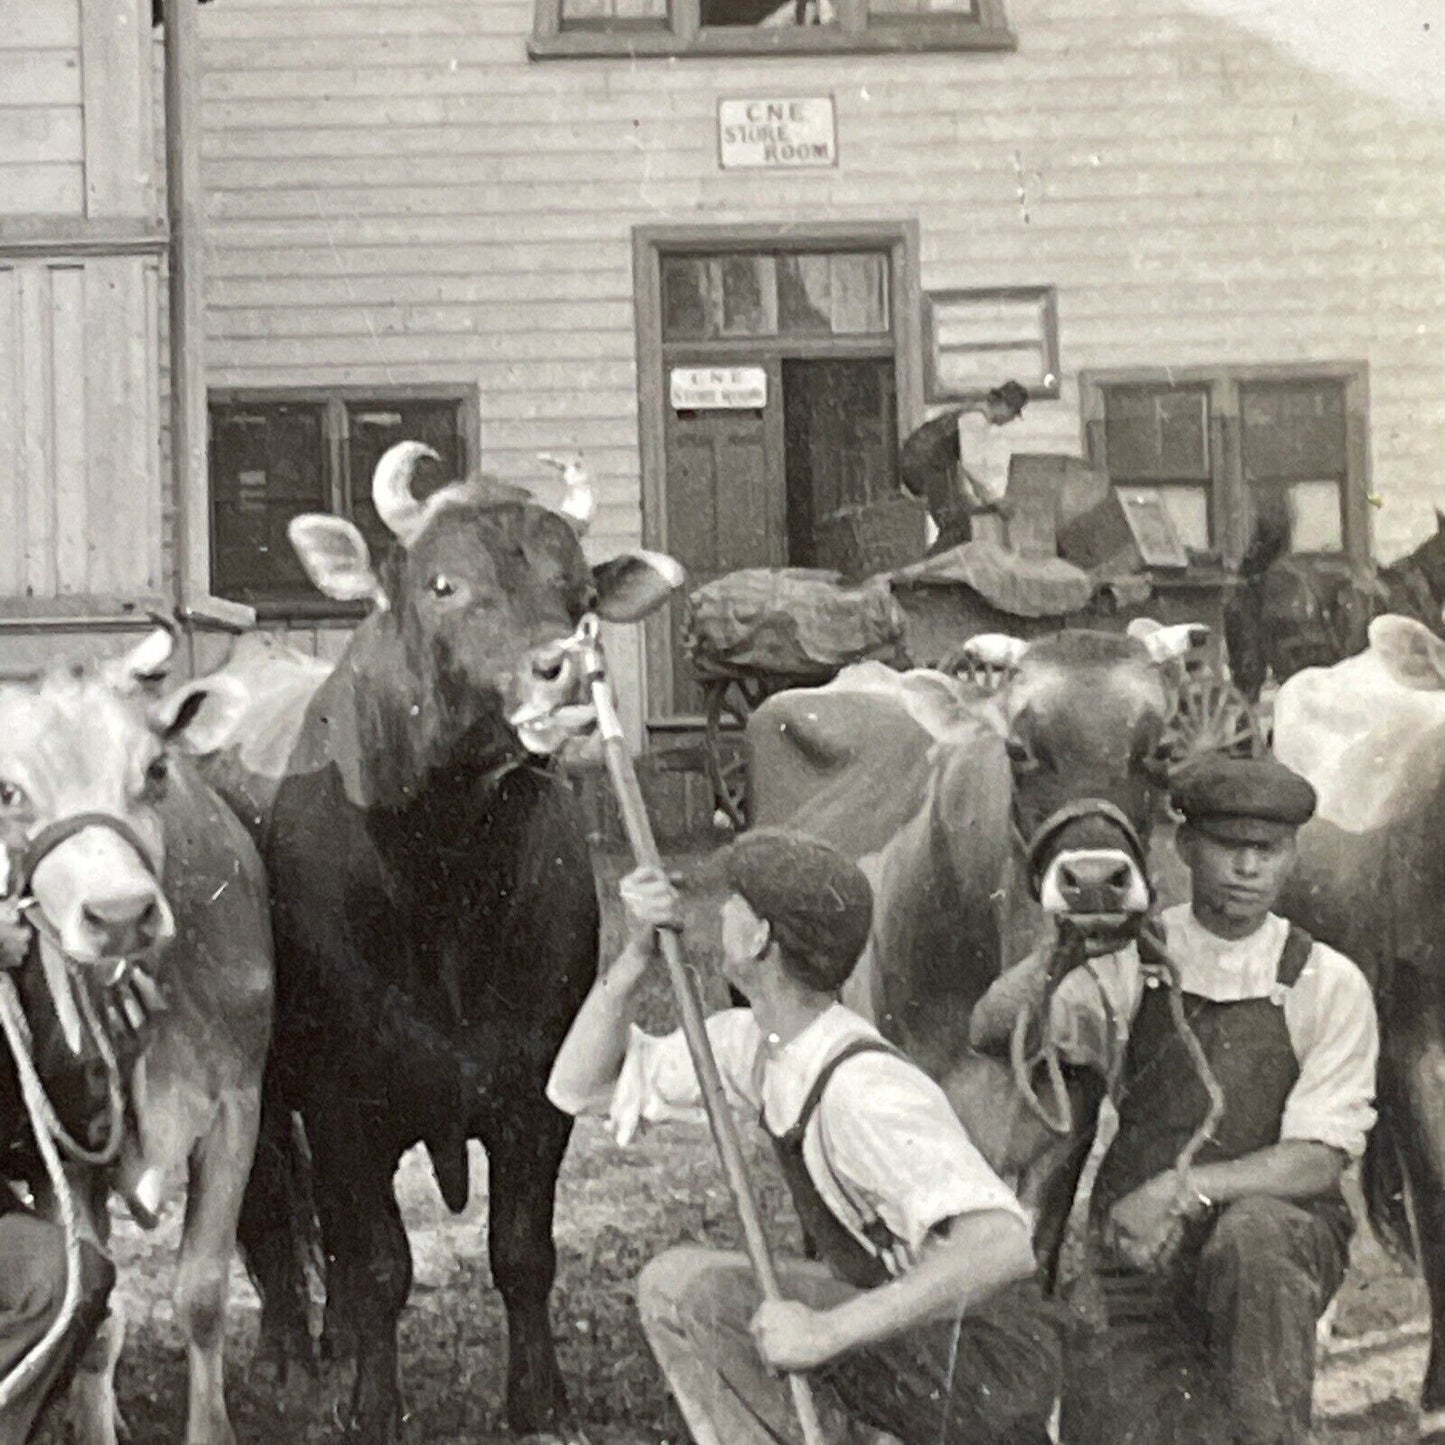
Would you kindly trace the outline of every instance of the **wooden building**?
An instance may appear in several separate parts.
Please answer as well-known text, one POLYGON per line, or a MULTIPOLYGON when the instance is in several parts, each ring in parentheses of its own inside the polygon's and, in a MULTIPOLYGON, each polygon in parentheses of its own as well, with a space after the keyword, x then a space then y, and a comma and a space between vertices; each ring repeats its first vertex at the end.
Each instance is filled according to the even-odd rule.
MULTIPOLYGON (((374 528, 364 486, 378 452, 400 435, 429 439, 457 469, 477 464, 553 495, 538 451, 581 449, 601 484, 596 551, 636 542, 675 549, 696 573, 819 560, 829 514, 892 488, 898 438, 943 404, 1015 375, 1035 397, 1008 437, 1016 451, 1089 455, 1122 484, 1158 487, 1185 542, 1228 563, 1240 556, 1262 488, 1293 497, 1302 545, 1393 558, 1433 527, 1445 446, 1445 120, 1412 114, 1181 0, 214 0, 200 11, 209 502, 175 515, 162 467, 158 188, 148 127, 153 87, 136 0, 0 0, 0 465, 14 482, 0 501, 0 662, 120 626, 132 606, 175 597, 180 554, 210 567, 203 591, 244 602, 318 651, 336 651, 351 617, 309 593, 284 541, 294 511, 331 506, 374 528)), ((635 734, 690 709, 665 627, 610 643, 635 734)))

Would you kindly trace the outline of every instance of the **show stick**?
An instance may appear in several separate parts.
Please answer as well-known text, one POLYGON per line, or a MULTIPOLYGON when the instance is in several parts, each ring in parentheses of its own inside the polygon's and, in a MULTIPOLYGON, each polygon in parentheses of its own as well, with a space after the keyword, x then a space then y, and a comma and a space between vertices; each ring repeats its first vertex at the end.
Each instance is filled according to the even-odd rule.
MULTIPOLYGON (((701 1087, 701 1095, 727 1183, 740 1219, 748 1254, 764 1301, 782 1298, 768 1242, 746 1170, 736 1123, 729 1107, 707 1033, 699 996, 682 956, 680 941, 674 930, 660 930, 660 944, 681 1018, 683 1031, 701 1087)), ((594 657, 588 660, 587 674, 608 770, 634 858, 639 865, 661 868, 662 862, 602 662, 600 648, 593 644, 594 657)), ((802 1375, 787 1376, 805 1445, 825 1445, 810 1385, 802 1375)))

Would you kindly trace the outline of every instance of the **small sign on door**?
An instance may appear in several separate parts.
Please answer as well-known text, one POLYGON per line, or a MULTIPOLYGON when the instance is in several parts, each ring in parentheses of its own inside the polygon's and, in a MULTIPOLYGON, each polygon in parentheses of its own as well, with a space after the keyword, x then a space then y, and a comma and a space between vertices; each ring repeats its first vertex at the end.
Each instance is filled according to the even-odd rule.
POLYGON ((767 401, 767 373, 763 367, 741 366, 737 367, 675 367, 670 370, 670 401, 674 410, 753 410, 765 408, 767 401))
POLYGON ((804 168, 836 166, 838 159, 835 106, 832 96, 772 99, 719 99, 718 106, 719 156, 721 168, 804 168))

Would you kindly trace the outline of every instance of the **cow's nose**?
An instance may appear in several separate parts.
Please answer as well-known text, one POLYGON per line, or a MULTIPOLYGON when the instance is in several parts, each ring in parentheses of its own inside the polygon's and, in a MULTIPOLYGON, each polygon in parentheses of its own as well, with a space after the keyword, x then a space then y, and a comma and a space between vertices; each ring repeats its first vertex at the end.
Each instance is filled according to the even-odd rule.
POLYGON ((84 923, 102 943, 104 953, 113 956, 124 956, 145 951, 156 942, 162 930, 163 914, 157 897, 153 891, 138 890, 133 892, 88 899, 82 906, 81 912, 84 923))
POLYGON ((1135 901, 1137 873, 1132 861, 1122 854, 1102 851, 1060 857, 1055 875, 1058 890, 1067 912, 1083 914, 1112 914, 1128 912, 1135 901))

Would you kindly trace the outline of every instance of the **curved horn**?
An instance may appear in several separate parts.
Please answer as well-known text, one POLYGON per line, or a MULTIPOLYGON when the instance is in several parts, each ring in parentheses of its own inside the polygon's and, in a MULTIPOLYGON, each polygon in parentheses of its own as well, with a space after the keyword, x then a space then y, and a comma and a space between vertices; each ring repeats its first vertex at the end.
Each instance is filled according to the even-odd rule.
POLYGON ((379 517, 391 532, 406 544, 423 514, 424 508, 411 491, 413 474, 419 461, 424 458, 440 461, 438 454, 427 445, 414 441, 405 441, 392 446, 378 461, 372 480, 372 500, 379 517))
POLYGON ((579 536, 585 535, 595 515, 597 502, 589 473, 579 453, 564 458, 548 453, 539 453, 538 459, 558 470, 561 474, 564 485, 564 495, 557 509, 573 526, 579 536))

